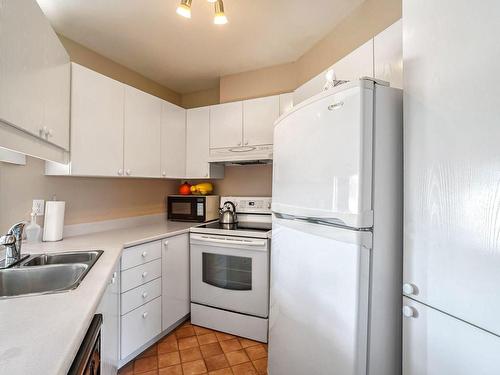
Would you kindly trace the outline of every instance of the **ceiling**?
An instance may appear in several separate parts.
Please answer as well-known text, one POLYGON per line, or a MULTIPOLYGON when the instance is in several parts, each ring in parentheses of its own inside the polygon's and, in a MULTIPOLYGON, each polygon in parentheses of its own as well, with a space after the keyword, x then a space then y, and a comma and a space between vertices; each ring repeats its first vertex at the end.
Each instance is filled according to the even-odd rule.
POLYGON ((224 0, 225 10, 230 23, 216 26, 212 23, 213 5, 204 0, 193 0, 192 19, 185 19, 175 13, 179 0, 37 0, 42 9, 57 32, 155 81, 180 93, 187 93, 217 86, 219 77, 224 75, 242 72, 294 61, 325 36, 335 25, 365 0, 224 0))

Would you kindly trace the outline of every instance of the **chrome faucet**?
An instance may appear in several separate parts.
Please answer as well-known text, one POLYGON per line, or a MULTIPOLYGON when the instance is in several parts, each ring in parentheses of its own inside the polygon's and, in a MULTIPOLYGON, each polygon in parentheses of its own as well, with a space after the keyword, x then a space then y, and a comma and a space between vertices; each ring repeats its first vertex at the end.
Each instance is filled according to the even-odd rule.
POLYGON ((0 245, 6 246, 6 252, 4 261, 0 261, 0 268, 7 268, 13 265, 18 262, 23 258, 21 254, 22 240, 24 229, 26 222, 19 222, 10 228, 6 235, 0 237, 0 245))

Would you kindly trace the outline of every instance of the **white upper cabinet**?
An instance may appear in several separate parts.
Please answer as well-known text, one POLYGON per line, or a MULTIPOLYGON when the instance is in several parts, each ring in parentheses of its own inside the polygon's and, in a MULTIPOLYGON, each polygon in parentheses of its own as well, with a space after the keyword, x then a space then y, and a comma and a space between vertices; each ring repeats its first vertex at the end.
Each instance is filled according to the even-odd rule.
POLYGON ((186 176, 192 178, 205 178, 209 177, 209 165, 208 161, 209 153, 209 125, 210 111, 209 106, 187 110, 186 127, 187 140, 186 149, 186 176))
MULTIPOLYGON (((1 53, 0 64, 0 121, 30 134, 65 150, 69 149, 70 59, 43 13, 35 1, 16 1, 0 0, 0 49, 1 53)), ((31 149, 18 150, 36 155, 36 146, 31 149)), ((4 143, 0 140, 0 145, 11 146, 4 143)))
POLYGON ((239 102, 235 102, 216 105, 210 107, 210 148, 226 148, 242 146, 243 136, 243 104, 240 100, 239 102))
POLYGON ((159 177, 161 172, 161 162, 160 149, 162 100, 158 98, 126 85, 125 92, 124 133, 124 168, 126 176, 141 177, 159 177))
POLYGON ((377 35, 374 39, 374 66, 375 78, 390 82, 391 87, 403 88, 403 82, 402 29, 402 20, 399 20, 377 35))
POLYGON ((124 99, 125 85, 77 64, 72 63, 72 68, 71 139, 71 173, 77 175, 112 176, 123 175, 123 129, 124 99))
POLYGON ((272 96, 248 100, 243 101, 243 146, 264 145, 273 144, 273 125, 275 121, 279 116, 280 106, 279 95, 275 96, 272 96))
POLYGON ((185 173, 186 153, 186 110, 163 100, 161 114, 161 177, 174 177, 176 178, 183 177, 185 173))

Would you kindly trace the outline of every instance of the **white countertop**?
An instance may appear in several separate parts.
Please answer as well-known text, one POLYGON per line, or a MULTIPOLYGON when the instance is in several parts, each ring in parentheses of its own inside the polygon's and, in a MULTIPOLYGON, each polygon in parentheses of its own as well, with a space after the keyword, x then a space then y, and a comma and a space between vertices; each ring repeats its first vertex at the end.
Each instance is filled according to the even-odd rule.
POLYGON ((162 222, 155 224, 132 227, 66 238, 62 241, 35 245, 23 244, 22 253, 38 253, 86 250, 103 250, 104 252, 78 287, 68 292, 35 296, 22 297, 0 300, 0 373, 5 374, 27 375, 31 374, 44 375, 66 374, 83 339, 104 292, 111 278, 115 266, 121 255, 123 248, 188 232, 190 227, 198 225, 198 223, 162 222))

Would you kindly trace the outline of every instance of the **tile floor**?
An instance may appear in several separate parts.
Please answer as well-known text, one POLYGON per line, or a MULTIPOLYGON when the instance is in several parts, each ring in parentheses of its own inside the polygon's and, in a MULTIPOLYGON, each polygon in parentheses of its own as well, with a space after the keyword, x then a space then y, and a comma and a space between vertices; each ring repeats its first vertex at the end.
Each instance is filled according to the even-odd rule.
POLYGON ((196 375, 200 374, 219 375, 260 375, 267 374, 267 345, 254 341, 196 326, 186 322, 161 340, 152 346, 120 370, 118 375, 196 375))

